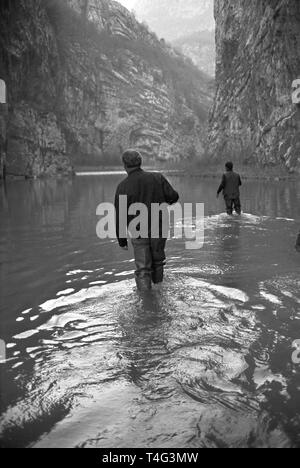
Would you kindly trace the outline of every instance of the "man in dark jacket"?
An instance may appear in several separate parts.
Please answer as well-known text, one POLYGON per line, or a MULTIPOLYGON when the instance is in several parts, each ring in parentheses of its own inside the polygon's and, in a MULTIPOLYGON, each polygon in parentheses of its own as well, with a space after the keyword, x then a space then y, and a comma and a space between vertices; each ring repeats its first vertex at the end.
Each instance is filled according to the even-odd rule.
POLYGON ((128 250, 128 244, 127 237, 122 236, 120 222, 120 213, 123 218, 124 213, 121 213, 120 196, 127 196, 127 203, 126 222, 127 228, 136 216, 128 216, 128 211, 133 204, 137 203, 141 203, 147 207, 148 219, 148 236, 145 236, 131 239, 133 247, 136 266, 136 271, 135 275, 137 286, 139 290, 150 290, 152 286, 152 282, 157 285, 163 281, 164 267, 166 258, 165 254, 166 238, 163 234, 161 217, 156 221, 159 225, 157 238, 152 237, 153 230, 151 214, 151 209, 153 204, 166 204, 171 205, 177 203, 179 196, 162 174, 146 172, 141 169, 142 162, 142 158, 139 152, 133 150, 129 150, 124 153, 122 158, 128 177, 120 183, 117 189, 115 198, 116 218, 116 228, 119 244, 121 248, 128 250))
POLYGON ((227 162, 225 166, 226 168, 226 172, 223 176, 222 181, 217 193, 217 198, 223 190, 223 193, 226 205, 227 214, 232 216, 233 212, 233 207, 238 215, 242 214, 241 213, 240 191, 240 187, 242 184, 240 175, 233 171, 233 162, 227 162))

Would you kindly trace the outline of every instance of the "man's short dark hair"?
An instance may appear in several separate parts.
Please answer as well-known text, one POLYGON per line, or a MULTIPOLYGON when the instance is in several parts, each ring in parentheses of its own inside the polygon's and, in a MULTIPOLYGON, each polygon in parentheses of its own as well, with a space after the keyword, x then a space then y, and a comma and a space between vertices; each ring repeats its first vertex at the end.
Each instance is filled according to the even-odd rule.
POLYGON ((123 162, 124 164, 127 168, 131 168, 140 167, 142 163, 142 157, 140 153, 138 151, 134 150, 128 150, 126 151, 125 151, 122 157, 123 162))
POLYGON ((232 162, 227 162, 225 166, 227 170, 232 171, 234 166, 232 162))

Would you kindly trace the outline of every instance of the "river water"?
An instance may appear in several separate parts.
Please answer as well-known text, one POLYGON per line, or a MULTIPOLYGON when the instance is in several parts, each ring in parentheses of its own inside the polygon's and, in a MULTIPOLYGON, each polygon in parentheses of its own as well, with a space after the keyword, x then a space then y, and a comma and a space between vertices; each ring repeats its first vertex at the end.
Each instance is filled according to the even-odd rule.
POLYGON ((99 240, 96 235, 96 208, 98 203, 112 201, 116 185, 123 175, 80 176, 72 180, 19 181, 1 187, 0 217, 1 338, 6 344, 6 361, 0 364, 1 380, 0 438, 2 447, 189 447, 300 447, 300 365, 292 358, 294 341, 300 339, 299 254, 293 249, 300 226, 299 182, 245 182, 242 193, 244 212, 241 218, 229 218, 224 213, 223 200, 216 200, 217 180, 170 176, 170 180, 180 193, 182 202, 205 202, 205 244, 201 250, 185 250, 184 240, 175 238, 168 242, 168 262, 164 286, 145 296, 137 294, 133 278, 132 252, 122 252, 114 240, 99 240))

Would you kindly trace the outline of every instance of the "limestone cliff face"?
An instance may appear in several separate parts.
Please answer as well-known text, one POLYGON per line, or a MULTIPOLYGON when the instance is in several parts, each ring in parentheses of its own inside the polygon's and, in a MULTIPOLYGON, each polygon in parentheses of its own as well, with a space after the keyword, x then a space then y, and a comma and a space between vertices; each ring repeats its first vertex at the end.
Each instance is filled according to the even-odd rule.
POLYGON ((217 32, 216 37, 217 45, 216 98, 210 121, 209 148, 210 154, 217 159, 224 158, 234 158, 240 161, 268 165, 282 164, 291 171, 300 170, 300 108, 292 102, 292 82, 300 76, 300 0, 215 0, 215 12, 217 32))
POLYGON ((9 107, 8 126, 8 147, 7 168, 10 173, 33 175, 68 173, 73 164, 87 165, 118 162, 122 151, 130 146, 139 147, 147 162, 197 156, 202 156, 208 111, 212 101, 212 90, 210 80, 172 49, 160 41, 143 26, 120 4, 107 0, 3 0, 0 5, 0 77, 7 82, 9 107))
POLYGON ((66 142, 56 112, 58 81, 57 71, 60 65, 59 53, 53 29, 50 24, 45 10, 39 1, 31 0, 22 1, 5 0, 0 3, 0 77, 6 81, 9 107, 6 122, 8 141, 7 165, 10 173, 26 175, 40 174, 46 172, 51 173, 57 170, 66 171, 70 170, 70 163, 66 155, 66 142))

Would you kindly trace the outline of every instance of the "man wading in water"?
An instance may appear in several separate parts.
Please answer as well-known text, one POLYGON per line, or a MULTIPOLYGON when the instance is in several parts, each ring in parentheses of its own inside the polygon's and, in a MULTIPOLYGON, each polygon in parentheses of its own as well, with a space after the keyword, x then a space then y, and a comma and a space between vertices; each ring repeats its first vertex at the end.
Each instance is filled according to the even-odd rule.
POLYGON ((226 205, 226 210, 228 215, 233 215, 233 207, 238 215, 242 214, 241 213, 240 191, 240 187, 242 184, 241 179, 239 174, 233 172, 233 162, 227 162, 225 166, 227 172, 223 176, 222 181, 217 193, 217 198, 223 190, 223 193, 226 205))
POLYGON ((136 266, 135 278, 138 289, 142 291, 150 290, 152 286, 152 282, 157 285, 163 281, 164 267, 166 258, 165 253, 166 240, 165 231, 162 227, 163 221, 163 215, 159 216, 155 221, 151 220, 151 209, 153 204, 166 204, 171 205, 177 203, 179 196, 162 174, 146 172, 141 169, 142 162, 142 158, 139 152, 132 150, 128 150, 122 155, 123 163, 128 176, 125 180, 121 182, 117 189, 115 198, 116 220, 116 228, 119 244, 121 248, 128 250, 128 243, 127 239, 121 231, 120 218, 126 219, 126 226, 127 228, 138 215, 128 215, 131 206, 136 203, 143 204, 147 209, 147 231, 146 235, 141 235, 131 239, 133 247, 136 266), (122 195, 127 197, 127 212, 122 214, 121 199, 122 195), (153 237, 154 230, 158 232, 157 236, 153 237), (153 222, 158 224, 158 226, 152 226, 153 222))

